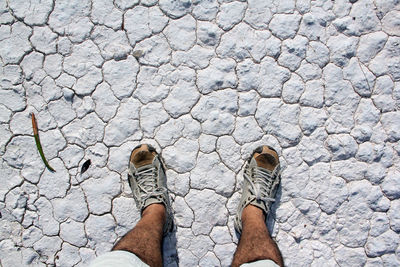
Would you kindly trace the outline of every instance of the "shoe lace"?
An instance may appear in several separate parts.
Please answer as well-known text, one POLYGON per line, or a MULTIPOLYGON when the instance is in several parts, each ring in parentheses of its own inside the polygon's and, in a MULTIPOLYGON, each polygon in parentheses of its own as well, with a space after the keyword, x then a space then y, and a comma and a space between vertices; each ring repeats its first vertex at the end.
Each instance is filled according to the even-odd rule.
POLYGON ((158 187, 157 184, 156 178, 157 168, 153 166, 154 167, 150 166, 149 167, 145 167, 137 172, 136 174, 137 178, 137 185, 142 194, 140 194, 140 199, 138 199, 139 202, 141 206, 143 206, 146 200, 152 197, 154 197, 158 198, 158 197, 163 195, 166 191, 166 190, 167 189, 158 187))
POLYGON ((275 199, 271 197, 272 188, 276 180, 275 176, 276 177, 280 175, 280 169, 276 168, 273 172, 255 167, 250 173, 246 172, 244 174, 244 178, 249 182, 250 186, 249 191, 254 195, 257 200, 261 200, 266 203, 275 201, 275 199))

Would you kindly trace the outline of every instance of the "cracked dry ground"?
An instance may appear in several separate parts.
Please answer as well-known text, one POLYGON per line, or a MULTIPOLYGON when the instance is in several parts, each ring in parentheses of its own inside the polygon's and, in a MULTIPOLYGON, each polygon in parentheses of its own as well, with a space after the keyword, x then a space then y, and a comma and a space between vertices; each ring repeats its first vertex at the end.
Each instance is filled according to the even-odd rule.
POLYGON ((282 251, 287 266, 400 266, 400 15, 400 2, 395 0, 285 0, 226 1, 222 0, 73 0, 69 1, 37 0, 0 0, 0 140, 1 172, 0 197, 0 260, 2 266, 85 266, 95 257, 109 250, 139 219, 127 180, 127 164, 130 150, 139 143, 148 142, 161 151, 167 166, 168 184, 173 201, 176 229, 164 241, 164 262, 171 266, 229 266, 237 241, 233 226, 233 218, 240 195, 241 167, 254 148, 261 144, 269 144, 277 148, 284 168, 281 187, 268 224, 282 251), (30 112, 36 113, 45 154, 57 172, 46 171, 35 146, 30 119, 30 112), (89 158, 93 163, 87 172, 80 174, 80 167, 89 158))

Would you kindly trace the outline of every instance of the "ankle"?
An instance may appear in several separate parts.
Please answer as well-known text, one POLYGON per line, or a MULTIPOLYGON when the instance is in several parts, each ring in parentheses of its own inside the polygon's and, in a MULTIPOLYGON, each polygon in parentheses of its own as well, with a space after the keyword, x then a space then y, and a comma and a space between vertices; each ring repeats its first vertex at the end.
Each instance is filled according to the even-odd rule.
POLYGON ((165 221, 166 211, 165 207, 164 205, 160 203, 155 203, 157 204, 152 204, 145 208, 142 213, 142 217, 151 215, 154 216, 159 216, 163 218, 165 221))
POLYGON ((243 224, 247 221, 259 221, 265 223, 265 216, 263 210, 257 207, 250 204, 243 209, 242 216, 242 220, 243 224))

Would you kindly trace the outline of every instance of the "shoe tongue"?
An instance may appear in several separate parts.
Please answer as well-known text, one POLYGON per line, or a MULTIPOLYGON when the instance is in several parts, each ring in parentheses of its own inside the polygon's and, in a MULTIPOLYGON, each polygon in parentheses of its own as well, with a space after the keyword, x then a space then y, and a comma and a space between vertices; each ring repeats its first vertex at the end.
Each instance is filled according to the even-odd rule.
POLYGON ((134 163, 135 168, 139 168, 144 166, 152 164, 153 161, 155 156, 150 152, 146 151, 139 151, 134 157, 132 161, 133 165, 134 163))
POLYGON ((269 154, 259 154, 259 155, 255 157, 256 163, 257 161, 257 166, 270 171, 273 171, 278 163, 274 156, 273 156, 269 154))

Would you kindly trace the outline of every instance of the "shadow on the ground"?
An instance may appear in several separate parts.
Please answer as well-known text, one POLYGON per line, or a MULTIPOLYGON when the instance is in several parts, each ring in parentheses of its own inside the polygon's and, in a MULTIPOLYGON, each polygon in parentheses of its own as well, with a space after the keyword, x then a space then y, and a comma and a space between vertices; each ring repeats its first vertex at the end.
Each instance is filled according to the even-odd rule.
POLYGON ((174 230, 171 232, 166 236, 165 237, 163 241, 163 265, 166 267, 175 267, 179 266, 179 260, 177 252, 177 247, 176 230, 176 226, 174 226, 174 230))

